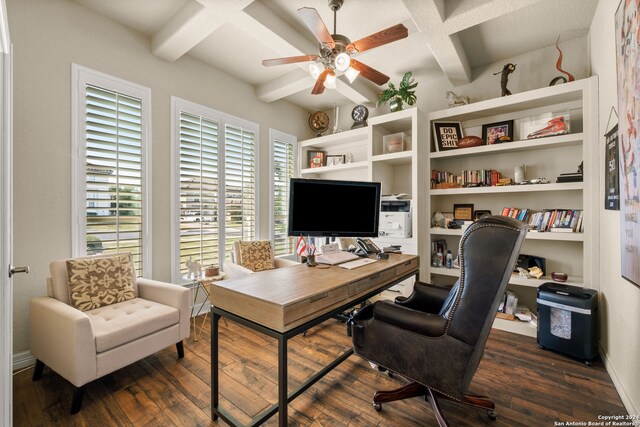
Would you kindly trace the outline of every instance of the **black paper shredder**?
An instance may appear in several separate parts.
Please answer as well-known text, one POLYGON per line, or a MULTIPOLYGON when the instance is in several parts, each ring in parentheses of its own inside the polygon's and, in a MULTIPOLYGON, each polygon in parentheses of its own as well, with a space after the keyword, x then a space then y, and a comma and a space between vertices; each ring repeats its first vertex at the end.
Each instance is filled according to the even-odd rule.
POLYGON ((597 291, 590 289, 566 285, 552 282, 547 282, 538 287, 537 298, 538 323, 537 340, 539 347, 549 349, 582 360, 587 364, 598 356, 598 340, 599 332, 597 291))

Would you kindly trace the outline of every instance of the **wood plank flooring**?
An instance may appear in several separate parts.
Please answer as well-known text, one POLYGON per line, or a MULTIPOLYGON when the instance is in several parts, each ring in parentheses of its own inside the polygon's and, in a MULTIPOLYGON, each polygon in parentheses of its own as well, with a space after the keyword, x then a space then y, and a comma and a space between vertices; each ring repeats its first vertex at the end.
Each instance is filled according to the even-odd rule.
MULTIPOLYGON (((74 416, 69 415, 73 386, 47 368, 41 381, 31 382, 32 368, 14 375, 14 425, 22 426, 225 426, 223 421, 211 422, 210 345, 208 323, 199 341, 188 340, 185 344, 185 358, 179 361, 174 347, 169 348, 87 385, 82 411, 74 416)), ((496 401, 499 419, 490 422, 485 411, 441 400, 443 411, 451 426, 553 426, 555 421, 598 421, 598 415, 623 415, 626 411, 601 361, 590 368, 577 361, 538 348, 535 339, 493 329, 484 356, 469 392, 491 396, 496 401)), ((373 409, 371 399, 376 390, 394 389, 403 385, 402 379, 378 372, 357 356, 351 357, 296 399, 289 407, 289 424, 293 426, 436 426, 429 403, 419 398, 385 404, 380 414, 373 409)), ((230 321, 220 323, 221 405, 241 421, 248 422, 252 416, 277 401, 277 369, 276 342, 230 321)), ((345 325, 330 320, 289 342, 290 387, 296 387, 350 345, 350 338, 345 335, 345 325)), ((266 425, 277 426, 277 416, 273 416, 266 425)))

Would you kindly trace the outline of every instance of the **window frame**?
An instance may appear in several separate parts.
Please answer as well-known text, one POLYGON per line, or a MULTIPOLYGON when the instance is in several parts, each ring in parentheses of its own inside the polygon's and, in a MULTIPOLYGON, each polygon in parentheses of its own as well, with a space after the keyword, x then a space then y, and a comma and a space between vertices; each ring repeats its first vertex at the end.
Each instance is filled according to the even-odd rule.
MULTIPOLYGON (((224 189, 226 185, 225 166, 226 162, 225 153, 225 125, 229 124, 253 132, 255 136, 255 145, 254 149, 255 157, 254 163, 255 167, 254 172, 256 183, 253 211, 255 220, 254 236, 259 236, 260 221, 258 208, 260 204, 259 169, 259 125, 251 121, 227 114, 203 105, 174 96, 171 96, 171 201, 172 205, 171 214, 171 274, 173 283, 187 283, 180 272, 180 193, 180 112, 183 111, 190 114, 201 116, 218 123, 219 140, 218 145, 218 178, 221 189, 219 193, 218 219, 222 218, 223 222, 218 225, 218 242, 226 240, 226 213, 225 200, 226 196, 224 189)), ((223 267, 226 256, 226 246, 219 244, 218 251, 220 259, 220 267, 223 267)))
POLYGON ((151 95, 151 89, 135 83, 73 63, 72 68, 72 118, 71 188, 72 236, 72 257, 87 256, 86 235, 87 226, 86 215, 86 199, 87 195, 86 174, 86 132, 85 123, 86 111, 85 107, 86 93, 86 85, 90 84, 140 99, 142 104, 141 145, 142 236, 142 277, 151 278, 153 270, 152 261, 151 208, 152 204, 151 183, 151 132, 152 128, 151 95))
MULTIPOLYGON (((299 148, 297 144, 297 137, 275 129, 270 128, 269 131, 269 213, 269 238, 275 251, 275 184, 274 180, 275 168, 274 160, 275 152, 275 143, 277 139, 288 144, 292 144, 294 148, 293 159, 294 157, 293 177, 299 177, 299 169, 298 160, 299 148)), ((295 242, 293 245, 293 251, 289 254, 283 254, 280 256, 285 256, 295 254, 295 242)))

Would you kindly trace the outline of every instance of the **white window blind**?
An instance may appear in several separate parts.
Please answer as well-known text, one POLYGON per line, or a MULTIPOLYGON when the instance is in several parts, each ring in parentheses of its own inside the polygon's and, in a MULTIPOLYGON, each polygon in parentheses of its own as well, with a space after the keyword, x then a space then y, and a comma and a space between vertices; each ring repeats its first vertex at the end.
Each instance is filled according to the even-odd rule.
POLYGON ((184 276, 188 271, 185 262, 189 260, 200 262, 203 266, 211 264, 219 264, 219 251, 218 247, 219 235, 218 217, 219 211, 219 191, 218 122, 203 117, 181 111, 179 115, 179 175, 180 222, 179 220, 180 272, 184 276))
POLYGON ((278 132, 272 131, 271 143, 272 147, 272 172, 271 176, 272 184, 272 207, 272 221, 271 225, 275 255, 285 255, 294 253, 294 238, 287 236, 290 181, 295 175, 296 169, 296 142, 294 137, 278 132))
POLYGON ((255 240, 255 225, 256 219, 255 214, 256 192, 255 156, 256 146, 255 132, 225 123, 225 203, 225 253, 230 255, 233 242, 240 240, 255 240))
POLYGON ((87 84, 85 100, 85 119, 86 137, 85 141, 86 179, 86 254, 125 252, 131 252, 138 275, 142 275, 143 263, 142 255, 143 247, 142 243, 143 223, 142 206, 144 202, 142 187, 142 100, 119 92, 87 84))

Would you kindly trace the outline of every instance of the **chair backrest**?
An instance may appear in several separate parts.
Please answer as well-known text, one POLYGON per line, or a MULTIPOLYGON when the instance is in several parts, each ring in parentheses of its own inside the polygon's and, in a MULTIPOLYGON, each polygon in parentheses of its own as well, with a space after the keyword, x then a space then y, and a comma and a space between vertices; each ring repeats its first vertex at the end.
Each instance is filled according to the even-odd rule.
POLYGON ((266 270, 275 269, 274 251, 269 240, 259 240, 257 241, 234 241, 232 248, 233 249, 232 256, 233 262, 255 272, 266 270))
MULTIPOLYGON (((67 266, 67 261, 72 259, 103 258, 126 255, 131 257, 130 253, 113 253, 111 254, 104 254, 82 257, 59 260, 52 261, 50 264, 50 271, 51 277, 47 279, 47 290, 48 296, 56 299, 70 305, 67 266)), ((133 282, 134 292, 137 297, 138 294, 137 279, 134 267, 133 272, 133 282)))
POLYGON ((527 224, 514 219, 500 216, 485 216, 470 226, 462 236, 459 248, 459 254, 461 273, 459 281, 455 285, 443 307, 442 315, 449 319, 447 334, 473 347, 465 377, 465 388, 469 385, 479 363, 494 320, 498 305, 514 270, 520 250, 527 232, 527 224))

